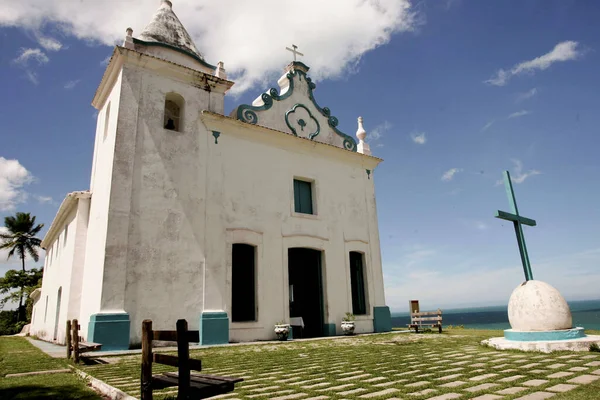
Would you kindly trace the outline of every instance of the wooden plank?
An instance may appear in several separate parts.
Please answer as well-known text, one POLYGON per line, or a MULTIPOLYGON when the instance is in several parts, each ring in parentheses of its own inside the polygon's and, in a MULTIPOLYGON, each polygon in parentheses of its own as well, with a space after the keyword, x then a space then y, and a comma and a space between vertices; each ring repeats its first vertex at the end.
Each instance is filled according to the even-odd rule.
MULTIPOLYGON (((152 332, 154 336, 153 340, 168 341, 177 341, 177 332, 175 331, 156 330, 152 332)), ((199 336, 199 331, 188 331, 187 335, 188 339, 188 342, 197 343, 200 341, 199 336)))
POLYGON ((192 376, 200 376, 208 378, 226 381, 234 383, 242 382, 244 380, 243 378, 233 377, 224 376, 220 376, 205 374, 192 374, 192 376))
POLYGON ((75 363, 79 363, 79 343, 78 326, 78 321, 79 320, 75 319, 72 322, 72 331, 73 355, 74 355, 73 359, 75 363))
POLYGON ((152 395, 152 390, 157 390, 174 386, 178 386, 178 379, 176 378, 166 376, 161 374, 162 375, 153 375, 151 378, 150 395, 152 395))
POLYGON ((435 315, 441 315, 443 311, 439 310, 438 311, 422 312, 415 313, 411 313, 411 316, 418 316, 435 315))
POLYGON ((414 317, 416 318, 411 318, 411 322, 428 321, 441 321, 442 319, 442 317, 414 317))
POLYGON ((186 319, 181 319, 176 322, 177 334, 177 344, 179 381, 178 394, 178 399, 188 399, 190 394, 190 376, 189 353, 189 343, 187 339, 187 331, 188 325, 186 319))
MULTIPOLYGON (((199 383, 207 385, 222 385, 230 383, 235 383, 230 381, 221 379, 218 377, 199 374, 190 374, 190 383, 199 383)), ((166 372, 162 374, 170 377, 178 378, 179 374, 176 372, 166 372)))
POLYGON ((152 400, 153 396, 152 391, 154 386, 154 382, 152 374, 152 343, 153 337, 152 324, 152 320, 144 320, 142 323, 142 354, 141 377, 141 400, 152 400))
MULTIPOLYGON (((153 362, 161 364, 176 367, 179 365, 177 356, 167 355, 166 354, 154 353, 153 356, 153 362)), ((202 365, 201 360, 197 359, 190 359, 189 362, 190 370, 198 371, 202 371, 202 365)))
POLYGON ((70 360, 72 355, 71 330, 71 321, 67 319, 66 324, 66 342, 67 356, 67 360, 70 360))

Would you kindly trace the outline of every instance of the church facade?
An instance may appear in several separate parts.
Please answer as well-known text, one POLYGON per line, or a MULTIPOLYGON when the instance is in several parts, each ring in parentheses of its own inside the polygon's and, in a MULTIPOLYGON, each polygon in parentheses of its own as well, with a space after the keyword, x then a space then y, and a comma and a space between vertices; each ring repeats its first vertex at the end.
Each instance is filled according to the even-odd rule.
POLYGON ((232 87, 221 62, 216 67, 207 63, 176 16, 169 1, 164 0, 151 22, 137 38, 129 28, 123 46, 116 47, 92 103, 99 110, 90 189, 67 194, 42 244, 46 251, 43 286, 36 294, 31 332, 44 339, 64 343, 66 319, 78 319, 84 340, 103 344, 103 349, 125 349, 141 342, 141 321, 151 318, 154 329, 174 329, 176 320, 184 318, 199 330, 202 344, 275 339, 274 325, 279 322, 296 324, 293 334, 311 337, 341 334, 340 322, 348 311, 356 316, 356 333, 390 331, 390 310, 385 305, 373 172, 381 160, 371 156, 359 118, 358 141, 338 130, 338 122, 329 109, 320 107, 314 97, 315 85, 308 75, 309 68, 301 62, 290 62, 276 87, 258 97, 252 104, 238 106, 228 117, 224 113, 224 95, 232 87))

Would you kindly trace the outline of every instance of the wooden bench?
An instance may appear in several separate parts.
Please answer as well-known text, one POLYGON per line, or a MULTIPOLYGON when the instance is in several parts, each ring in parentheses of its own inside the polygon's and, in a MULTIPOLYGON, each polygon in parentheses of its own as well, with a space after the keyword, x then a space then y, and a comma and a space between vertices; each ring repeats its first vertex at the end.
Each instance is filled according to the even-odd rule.
POLYGON ((210 375, 192 374, 190 370, 201 371, 201 360, 189 359, 189 342, 199 342, 199 331, 188 331, 187 320, 181 319, 176 322, 177 331, 170 331, 152 330, 152 320, 144 320, 142 324, 142 355, 141 378, 141 400, 152 400, 154 390, 177 386, 178 390, 177 399, 204 399, 233 391, 235 383, 242 382, 242 378, 227 377, 210 375), (152 340, 169 341, 177 341, 177 356, 156 353, 152 352, 152 340), (177 372, 169 372, 152 375, 152 362, 179 368, 177 372))
POLYGON ((409 307, 410 311, 411 321, 408 325, 409 329, 414 329, 417 334, 420 328, 425 327, 438 328, 439 333, 442 333, 442 312, 439 308, 437 311, 425 312, 420 312, 419 308, 419 304, 418 300, 411 300, 409 303, 409 307))
POLYGON ((67 320, 66 325, 66 337, 67 359, 73 358, 74 363, 79 363, 81 357, 85 355, 83 353, 101 350, 102 344, 82 341, 79 335, 80 326, 77 319, 71 321, 67 320))

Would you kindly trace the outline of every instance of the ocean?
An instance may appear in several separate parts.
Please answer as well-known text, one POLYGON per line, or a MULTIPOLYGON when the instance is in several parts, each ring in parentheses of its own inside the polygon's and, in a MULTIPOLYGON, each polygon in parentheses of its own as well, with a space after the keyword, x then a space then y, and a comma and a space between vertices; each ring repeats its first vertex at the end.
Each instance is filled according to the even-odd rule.
MULTIPOLYGON (((493 306, 491 307, 465 308, 457 309, 442 309, 443 313, 443 325, 462 325, 466 328, 477 329, 509 329, 510 325, 508 321, 507 306, 493 306)), ((568 302, 571 310, 574 326, 589 329, 600 330, 600 300, 590 300, 586 301, 572 301, 568 302)), ((409 312, 404 313, 392 313, 392 325, 395 327, 406 327, 410 320, 409 312)), ((421 311, 433 311, 435 310, 424 309, 421 311)))

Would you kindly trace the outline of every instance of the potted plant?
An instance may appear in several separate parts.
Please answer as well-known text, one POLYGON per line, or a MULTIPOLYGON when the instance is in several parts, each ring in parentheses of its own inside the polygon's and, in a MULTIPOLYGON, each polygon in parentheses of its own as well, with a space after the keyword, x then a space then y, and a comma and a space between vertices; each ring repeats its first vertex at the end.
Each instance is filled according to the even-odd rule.
POLYGON ((290 325, 282 321, 279 321, 275 326, 274 330, 277 336, 278 340, 282 341, 286 341, 288 338, 290 329, 290 325))
POLYGON ((354 334, 355 326, 355 316, 351 313, 347 312, 341 323, 341 328, 345 335, 350 335, 354 334))

